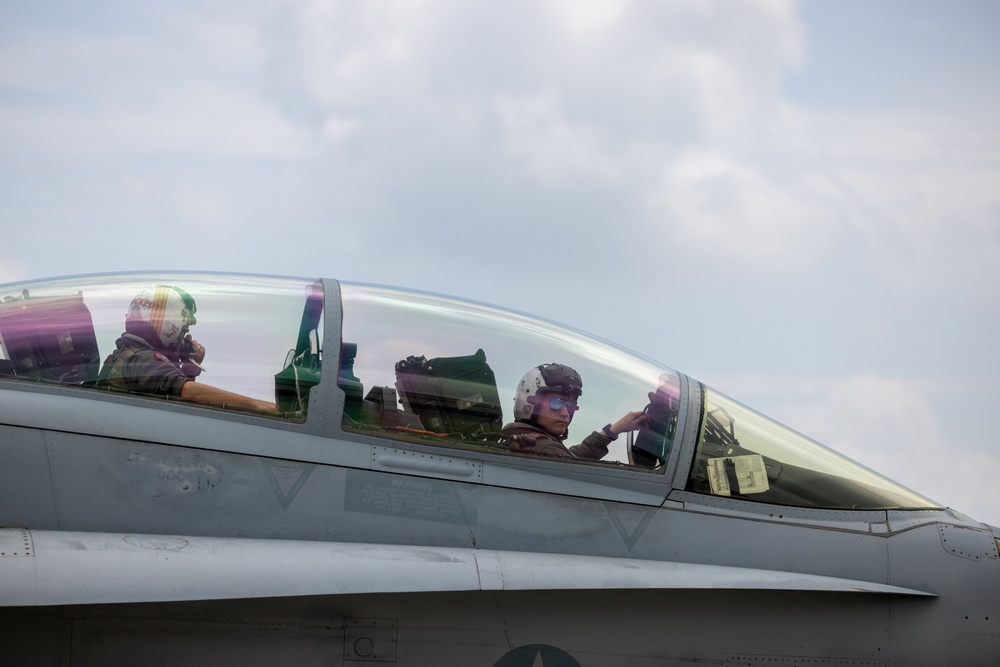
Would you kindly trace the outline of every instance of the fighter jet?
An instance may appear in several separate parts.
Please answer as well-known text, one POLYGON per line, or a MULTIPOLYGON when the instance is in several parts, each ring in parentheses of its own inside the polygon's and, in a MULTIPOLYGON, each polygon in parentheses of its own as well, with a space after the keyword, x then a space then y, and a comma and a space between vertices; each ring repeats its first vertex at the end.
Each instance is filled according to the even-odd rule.
POLYGON ((487 304, 421 292, 335 280, 205 273, 128 273, 68 277, 0 285, 0 663, 15 665, 355 665, 572 666, 789 665, 828 666, 991 665, 1000 660, 1000 532, 916 493, 667 366, 562 325, 487 304))

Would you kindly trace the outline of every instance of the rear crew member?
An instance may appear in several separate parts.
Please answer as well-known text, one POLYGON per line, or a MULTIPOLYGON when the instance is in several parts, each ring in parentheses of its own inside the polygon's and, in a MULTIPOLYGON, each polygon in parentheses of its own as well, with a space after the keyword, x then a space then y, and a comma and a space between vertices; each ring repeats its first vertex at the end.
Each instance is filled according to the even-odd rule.
POLYGON ((116 349, 106 360, 98 378, 98 383, 118 390, 177 397, 192 402, 264 413, 277 413, 276 404, 231 392, 194 381, 202 371, 201 365, 206 349, 191 337, 188 329, 197 322, 195 300, 185 291, 177 287, 158 285, 142 291, 133 299, 126 314, 125 331, 116 342, 116 349))

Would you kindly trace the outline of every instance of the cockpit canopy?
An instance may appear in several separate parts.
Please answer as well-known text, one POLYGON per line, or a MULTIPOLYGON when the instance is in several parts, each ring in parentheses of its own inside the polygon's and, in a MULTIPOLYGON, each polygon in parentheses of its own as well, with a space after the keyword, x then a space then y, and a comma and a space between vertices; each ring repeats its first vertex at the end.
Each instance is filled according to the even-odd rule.
MULTIPOLYGON (((190 380, 277 404, 274 421, 294 425, 322 412, 329 437, 391 440, 394 447, 440 447, 471 456, 537 458, 514 447, 502 428, 514 419, 514 399, 518 383, 530 368, 555 362, 576 370, 584 383, 565 444, 576 444, 631 411, 646 411, 646 427, 608 443, 608 454, 598 461, 569 458, 558 463, 672 477, 663 483, 681 492, 790 506, 847 509, 932 508, 938 505, 671 369, 564 326, 484 304, 386 287, 333 281, 224 274, 176 273, 94 275, 0 286, 0 381, 59 387, 114 401, 125 394, 102 380, 101 370, 125 330, 125 314, 136 295, 157 286, 177 286, 197 304, 197 320, 188 333, 208 351, 190 380)), ((189 364, 191 352, 183 346, 162 353, 171 364, 189 364)), ((178 396, 132 392, 128 400, 179 402, 178 396)), ((235 415, 239 408, 223 404, 214 407, 235 415)))

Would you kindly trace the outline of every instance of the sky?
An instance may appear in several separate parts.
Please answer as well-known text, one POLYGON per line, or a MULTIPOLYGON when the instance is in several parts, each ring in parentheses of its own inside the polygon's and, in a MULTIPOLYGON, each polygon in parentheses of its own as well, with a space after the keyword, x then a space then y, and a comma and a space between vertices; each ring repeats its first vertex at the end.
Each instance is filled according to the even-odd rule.
POLYGON ((476 3, 447 0, 178 0, 168 3, 67 0, 0 0, 0 282, 105 271, 177 269, 247 272, 372 282, 456 295, 544 316, 617 342, 690 376, 960 512, 1000 527, 993 489, 1000 477, 996 410, 1000 394, 1000 39, 1000 4, 977 0, 632 1, 542 0, 476 3))

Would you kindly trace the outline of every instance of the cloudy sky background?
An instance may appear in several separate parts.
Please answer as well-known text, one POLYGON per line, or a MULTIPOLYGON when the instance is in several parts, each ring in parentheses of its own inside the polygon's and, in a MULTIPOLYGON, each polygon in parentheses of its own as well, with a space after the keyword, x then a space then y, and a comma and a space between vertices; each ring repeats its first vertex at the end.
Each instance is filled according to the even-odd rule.
POLYGON ((1000 382, 1000 6, 990 1, 860 0, 785 2, 537 0, 482 4, 449 0, 170 2, 0 0, 0 282, 81 273, 138 269, 190 269, 333 277, 444 292, 543 315, 639 350, 964 513, 1000 526, 998 409, 1000 382))

